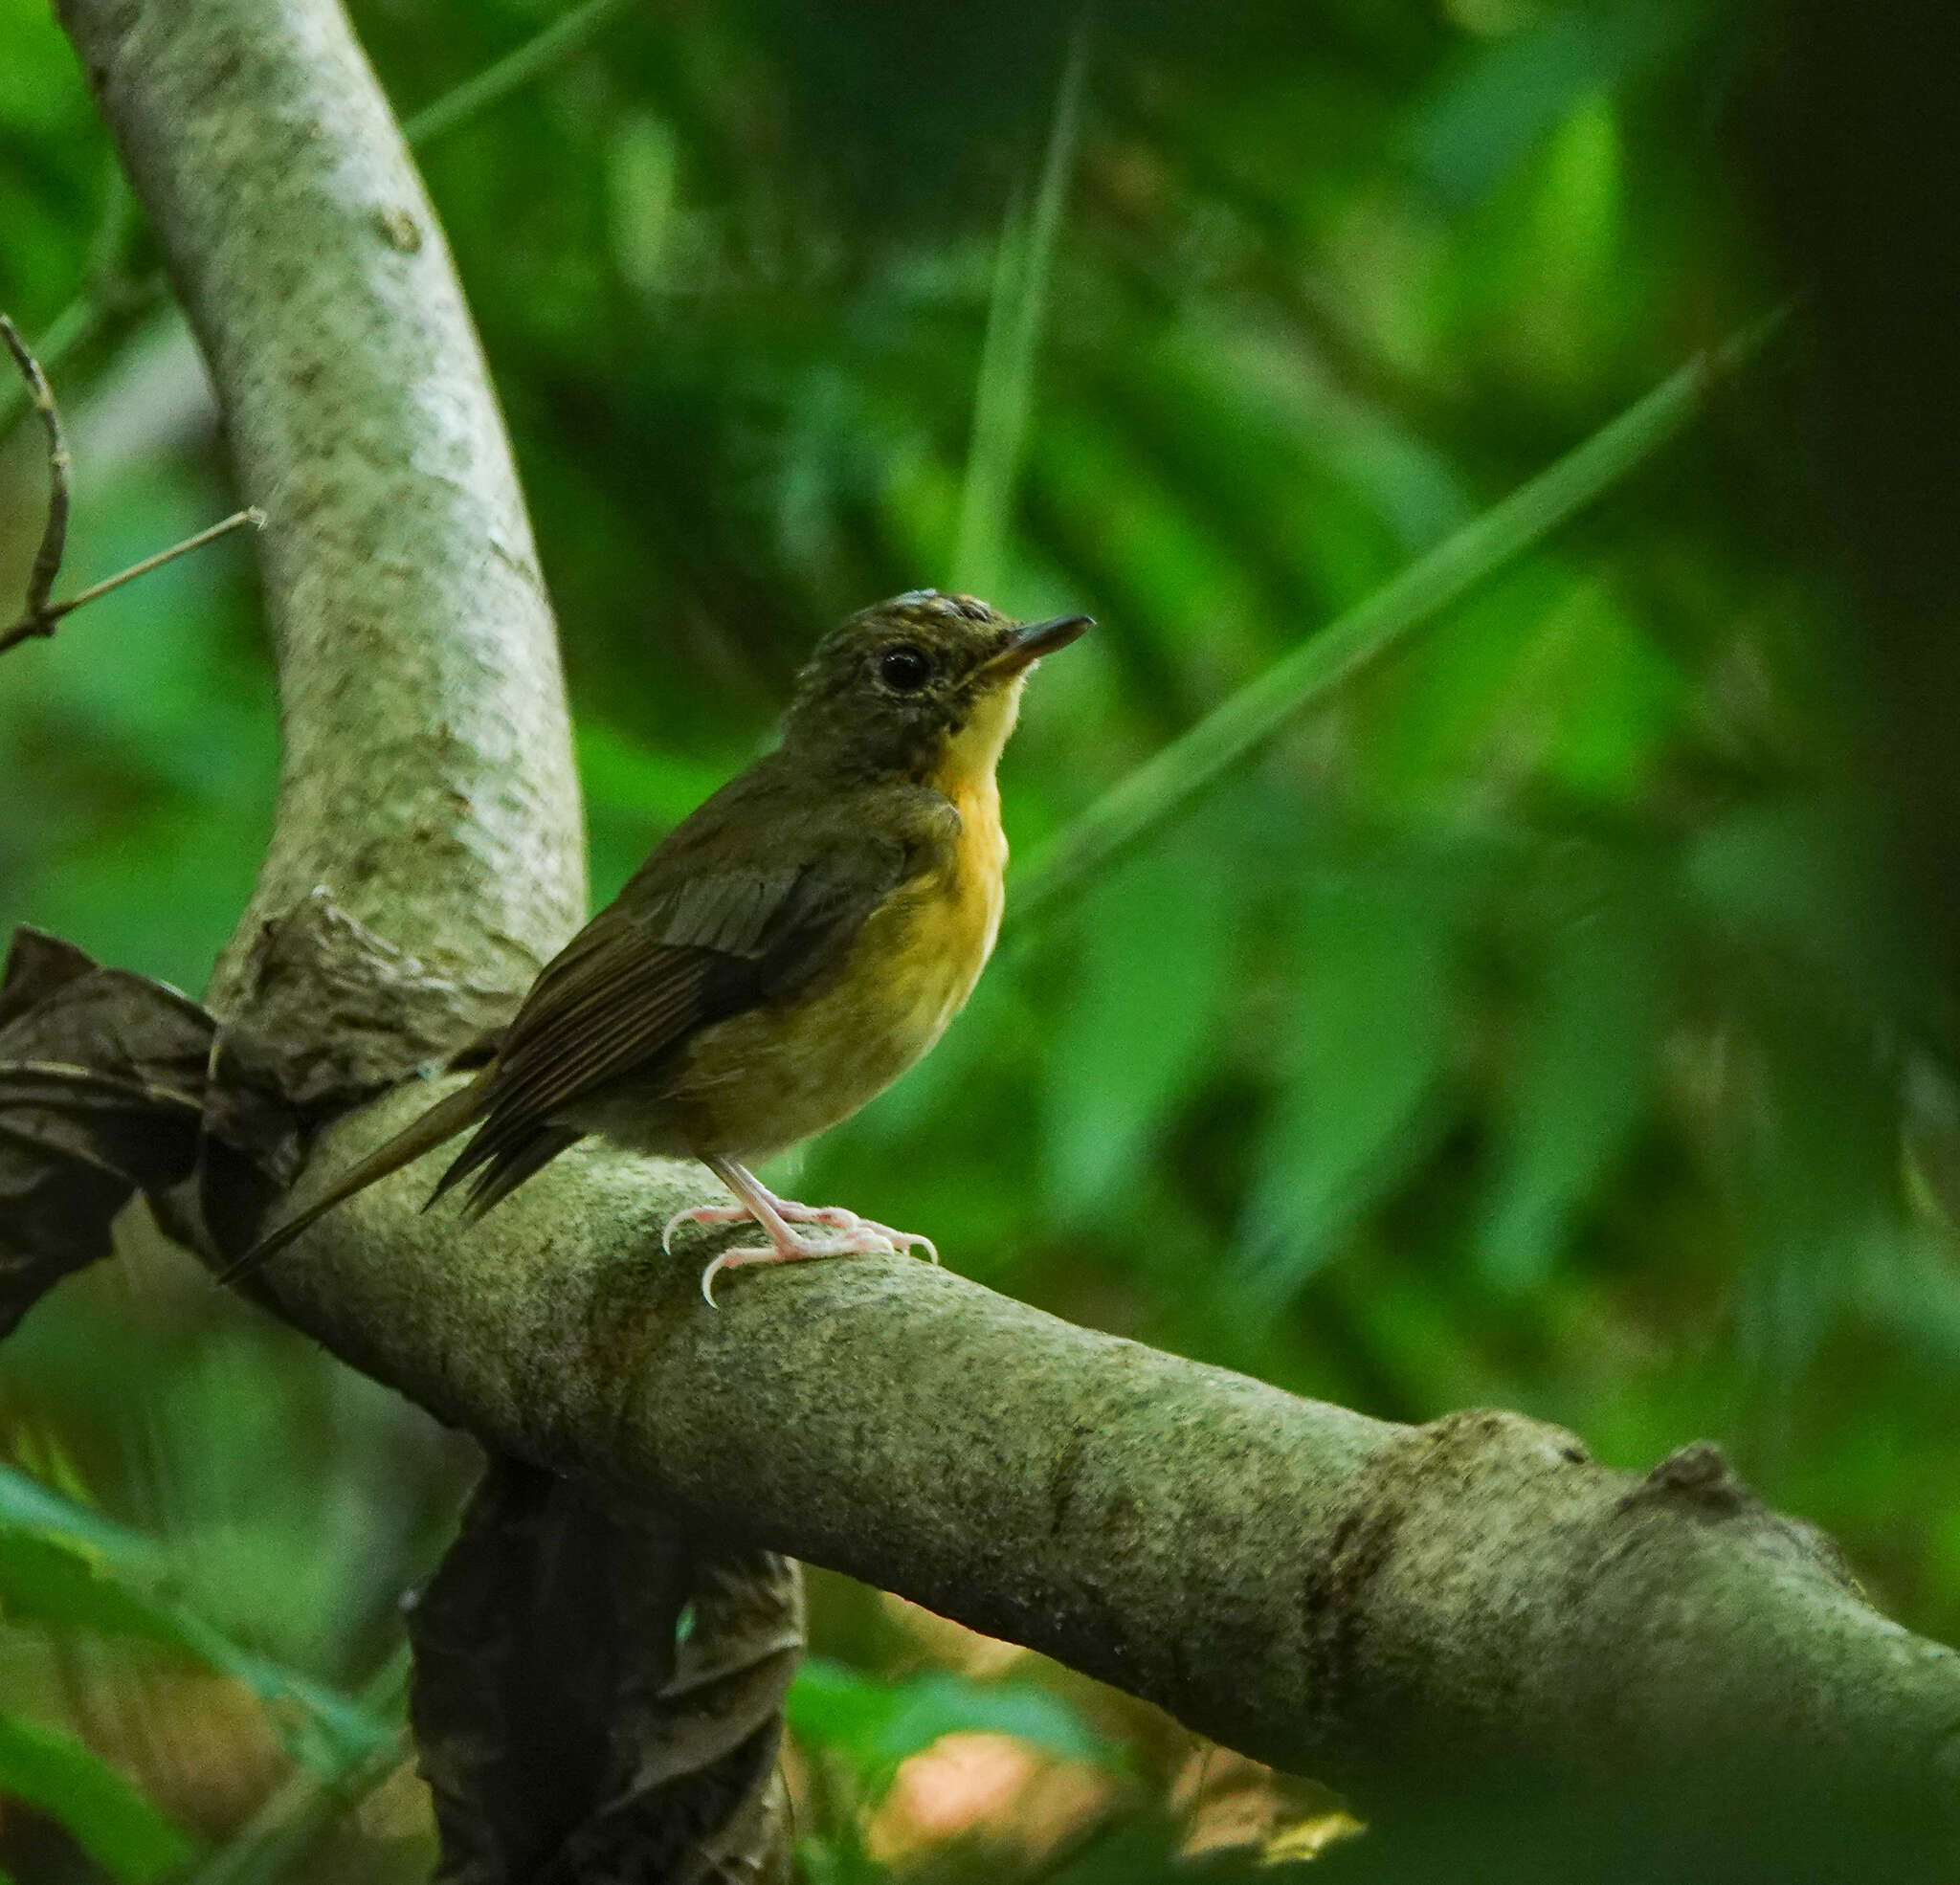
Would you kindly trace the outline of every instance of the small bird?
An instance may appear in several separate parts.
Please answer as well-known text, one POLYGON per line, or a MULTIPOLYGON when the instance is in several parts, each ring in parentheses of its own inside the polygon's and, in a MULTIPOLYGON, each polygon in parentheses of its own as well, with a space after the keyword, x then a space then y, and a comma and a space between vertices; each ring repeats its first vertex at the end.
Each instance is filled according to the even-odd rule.
POLYGON ((702 1273, 702 1291, 712 1305, 715 1275, 737 1266, 922 1247, 937 1260, 931 1241, 835 1208, 812 1208, 772 1194, 747 1165, 839 1123, 927 1053, 967 1000, 997 938, 1007 855, 995 772, 1031 669, 1094 625, 1082 614, 1020 625, 975 598, 924 589, 866 608, 822 638, 800 674, 777 746, 709 797, 665 837, 623 889, 540 973, 492 1058, 468 1085, 432 1107, 223 1273, 230 1281, 264 1264, 326 1211, 468 1128, 476 1128, 427 1203, 467 1180, 465 1211, 479 1217, 583 1136, 595 1133, 635 1151, 702 1160, 740 1202, 681 1210, 664 1229, 755 1220, 766 1241, 724 1252, 702 1273))

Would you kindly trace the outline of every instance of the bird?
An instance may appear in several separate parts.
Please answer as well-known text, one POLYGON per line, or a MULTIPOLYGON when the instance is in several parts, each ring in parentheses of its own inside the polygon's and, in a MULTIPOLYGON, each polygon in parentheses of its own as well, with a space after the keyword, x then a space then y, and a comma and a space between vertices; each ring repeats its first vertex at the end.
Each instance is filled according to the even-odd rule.
POLYGON ((857 1253, 938 1253, 931 1241, 834 1207, 811 1207, 775 1195, 750 1166, 847 1119, 925 1054, 968 1000, 999 933, 1007 853, 995 770, 1034 667, 1094 625, 1080 613, 1022 624, 974 597, 926 588, 864 608, 822 637, 798 675, 777 744, 676 824, 621 890, 540 972, 487 1062, 468 1084, 438 1101, 220 1274, 229 1282, 260 1269, 328 1210, 470 1129, 423 1209, 464 1185, 463 1211, 474 1222, 588 1134, 638 1152, 702 1161, 737 1201, 680 1210, 663 1228, 664 1249, 681 1226, 754 1221, 762 1239, 717 1254, 700 1280, 710 1305, 718 1275, 744 1266, 857 1253))

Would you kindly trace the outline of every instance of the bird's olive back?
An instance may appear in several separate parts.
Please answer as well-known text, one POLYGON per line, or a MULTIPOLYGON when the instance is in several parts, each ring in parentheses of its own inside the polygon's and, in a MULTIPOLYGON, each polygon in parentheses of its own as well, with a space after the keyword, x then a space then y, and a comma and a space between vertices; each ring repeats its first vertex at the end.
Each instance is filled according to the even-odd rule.
POLYGON ((922 589, 873 606, 850 617, 821 640, 802 671, 785 722, 784 750, 850 777, 924 777, 943 748, 945 740, 968 719, 977 695, 976 672, 1013 641, 1017 624, 975 598, 922 589))

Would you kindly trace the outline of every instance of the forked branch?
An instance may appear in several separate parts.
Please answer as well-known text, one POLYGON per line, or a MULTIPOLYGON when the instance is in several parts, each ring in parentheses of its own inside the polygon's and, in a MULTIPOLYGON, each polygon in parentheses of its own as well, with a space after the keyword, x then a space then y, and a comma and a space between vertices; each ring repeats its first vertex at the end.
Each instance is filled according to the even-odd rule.
POLYGON ((22 612, 0 632, 0 654, 30 638, 52 636, 60 621, 75 610, 178 558, 244 526, 263 527, 264 513, 250 506, 91 586, 62 602, 50 599, 64 558, 72 502, 72 458, 58 407, 42 368, 11 319, 0 313, 0 336, 21 370, 46 434, 49 493, 43 531, 30 572, 22 612))

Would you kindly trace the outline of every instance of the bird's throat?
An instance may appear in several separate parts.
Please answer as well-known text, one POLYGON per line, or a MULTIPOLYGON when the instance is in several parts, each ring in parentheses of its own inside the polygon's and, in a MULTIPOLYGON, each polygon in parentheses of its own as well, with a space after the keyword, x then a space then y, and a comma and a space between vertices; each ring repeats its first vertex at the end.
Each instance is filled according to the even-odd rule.
POLYGON ((926 783, 965 810, 969 802, 985 799, 998 806, 994 776, 1002 751, 1016 723, 1025 677, 1023 673, 981 697, 965 721, 947 737, 926 783))

